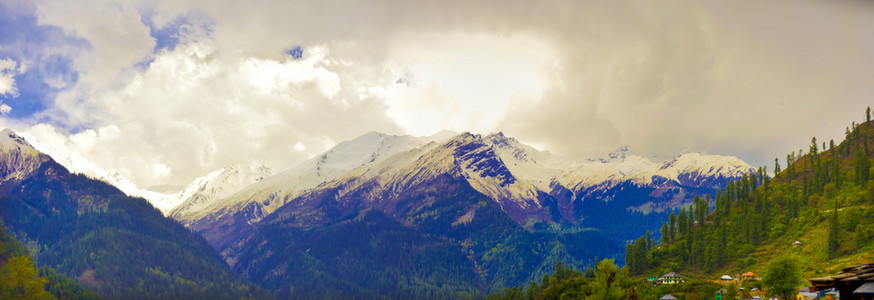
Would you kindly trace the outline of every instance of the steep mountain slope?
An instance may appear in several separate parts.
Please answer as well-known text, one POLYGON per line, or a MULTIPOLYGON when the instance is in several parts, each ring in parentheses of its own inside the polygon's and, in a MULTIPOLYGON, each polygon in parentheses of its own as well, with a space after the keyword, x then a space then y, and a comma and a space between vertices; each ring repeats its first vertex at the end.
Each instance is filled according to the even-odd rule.
MULTIPOLYGON (((746 176, 718 192, 712 203, 701 201, 692 207, 693 213, 679 215, 676 233, 664 238, 662 244, 648 252, 641 250, 638 242, 628 247, 627 259, 632 274, 647 275, 658 274, 673 270, 704 279, 716 279, 722 274, 736 274, 749 271, 762 275, 771 261, 780 256, 793 255, 802 259, 801 268, 806 279, 830 275, 844 268, 865 263, 874 263, 874 178, 871 167, 874 145, 874 123, 868 122, 848 127, 846 139, 836 145, 832 142, 819 144, 814 137, 806 155, 792 153, 786 156, 789 164, 771 179, 761 173, 754 176, 746 176)), ((665 227, 672 227, 667 219, 665 227)))
POLYGON ((527 280, 538 278, 559 260, 577 266, 590 264, 595 257, 609 257, 621 248, 621 243, 595 230, 574 230, 529 232, 516 223, 492 200, 473 189, 463 177, 442 174, 417 183, 372 209, 364 195, 370 192, 364 189, 338 197, 342 192, 334 188, 323 189, 289 203, 262 220, 257 229, 240 243, 227 248, 225 254, 235 270, 268 289, 296 297, 307 298, 328 292, 341 297, 438 298, 476 297, 527 280))
POLYGON ((204 235, 217 249, 221 249, 224 241, 236 239, 252 229, 252 225, 289 201, 338 177, 360 166, 381 162, 396 154, 410 151, 424 145, 445 139, 451 136, 452 132, 441 132, 429 137, 395 136, 372 132, 355 139, 341 143, 321 155, 304 162, 293 168, 259 181, 228 197, 213 197, 205 202, 210 203, 197 210, 193 210, 184 215, 174 215, 180 222, 204 235))
POLYGON ((92 291, 85 288, 76 282, 47 267, 35 268, 27 248, 6 232, 3 220, 0 217, 0 299, 47 299, 45 291, 61 299, 101 299, 98 295, 92 291))
POLYGON ((93 289, 106 298, 127 298, 145 295, 158 298, 181 298, 204 297, 208 298, 269 297, 237 277, 203 239, 163 215, 143 199, 129 197, 114 187, 104 182, 69 173, 66 169, 35 149, 23 139, 10 130, 4 130, 0 135, 0 176, 0 214, 8 231, 33 250, 38 265, 51 267, 61 273, 93 289))

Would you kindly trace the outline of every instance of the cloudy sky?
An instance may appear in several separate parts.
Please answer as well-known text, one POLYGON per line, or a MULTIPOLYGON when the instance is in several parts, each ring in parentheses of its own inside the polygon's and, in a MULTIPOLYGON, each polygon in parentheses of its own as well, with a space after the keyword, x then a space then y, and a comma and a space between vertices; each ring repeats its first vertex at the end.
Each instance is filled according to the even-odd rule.
POLYGON ((395 134, 429 135, 443 129, 481 133, 501 131, 544 150, 576 157, 600 156, 625 144, 635 153, 665 160, 687 150, 737 156, 754 165, 773 165, 773 158, 807 146, 811 137, 841 139, 848 123, 863 120, 865 107, 874 104, 874 5, 867 1, 596 1, 418 1, 188 1, 20 1, 0 0, 0 124, 38 137, 42 143, 78 155, 106 169, 116 169, 142 187, 184 185, 210 171, 235 163, 263 162, 275 170, 283 170, 338 143, 372 130, 395 134))

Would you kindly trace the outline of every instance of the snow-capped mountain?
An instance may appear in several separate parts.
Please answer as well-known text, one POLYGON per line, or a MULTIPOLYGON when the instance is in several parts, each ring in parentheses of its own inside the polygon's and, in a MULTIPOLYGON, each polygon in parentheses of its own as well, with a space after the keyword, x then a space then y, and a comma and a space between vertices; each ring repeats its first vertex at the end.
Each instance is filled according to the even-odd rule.
POLYGON ((169 197, 172 207, 168 215, 173 218, 179 220, 189 220, 198 212, 211 205, 212 201, 225 198, 237 192, 246 187, 273 175, 269 168, 260 163, 252 163, 250 164, 238 164, 230 166, 217 170, 195 180, 182 191, 169 197))
POLYGON ((434 135, 423 137, 393 135, 371 132, 352 140, 342 142, 322 154, 312 158, 292 168, 257 182, 227 197, 214 197, 206 202, 210 203, 190 210, 183 214, 174 214, 174 218, 186 225, 196 229, 211 225, 224 216, 241 214, 246 216, 245 226, 254 223, 291 200, 359 167, 383 162, 396 154, 408 152, 421 146, 450 138, 455 133, 447 131, 442 131, 434 135))
POLYGON ((15 180, 20 180, 28 176, 39 167, 41 163, 48 159, 44 156, 27 141, 18 135, 12 130, 7 128, 0 131, 0 181, 15 180))
MULTIPOLYGON (((372 202, 382 198, 390 198, 403 192, 404 188, 426 181, 443 174, 464 178, 474 189, 494 200, 506 211, 521 223, 537 215, 546 216, 549 205, 569 206, 573 202, 586 200, 586 195, 594 195, 593 190, 609 191, 624 183, 634 185, 640 188, 667 188, 718 189, 720 185, 754 171, 752 167, 737 158, 731 157, 693 153, 685 154, 665 163, 655 163, 647 158, 627 153, 627 149, 610 155, 610 159, 591 161, 576 161, 530 147, 500 133, 484 136, 464 133, 437 147, 421 149, 408 155, 418 159, 393 160, 390 164, 367 166, 351 172, 325 187, 339 187, 339 195, 348 194, 362 186, 373 183, 372 202), (556 191, 568 190, 571 194, 563 200, 556 196, 556 191)), ((561 215, 575 222, 581 212, 566 212, 561 215)), ((610 201, 616 196, 610 193, 598 194, 597 200, 610 201)), ((561 218, 553 215, 551 222, 559 222, 561 218)))
POLYGON ((609 154, 607 158, 595 160, 591 159, 576 166, 555 179, 556 183, 572 189, 582 189, 597 186, 604 188, 609 188, 624 182, 629 182, 639 185, 649 185, 655 182, 674 182, 697 187, 706 186, 712 182, 730 178, 738 178, 745 174, 755 171, 751 166, 736 157, 715 155, 709 155, 698 153, 686 153, 671 160, 660 163, 654 162, 647 158, 628 153, 627 147, 609 154))
POLYGON ((426 138, 369 133, 356 139, 342 143, 323 154, 286 171, 260 181, 224 199, 212 200, 211 204, 179 220, 200 232, 210 241, 227 240, 231 235, 227 231, 247 227, 251 228, 265 217, 284 206, 297 207, 292 214, 302 214, 310 195, 331 191, 334 199, 351 207, 374 208, 391 213, 403 193, 411 188, 443 176, 462 179, 477 191, 493 200, 518 223, 532 229, 562 223, 597 226, 586 221, 597 221, 595 206, 621 199, 611 207, 613 214, 660 212, 689 203, 695 194, 709 193, 731 180, 754 171, 749 165, 734 157, 688 153, 665 162, 656 163, 647 158, 628 153, 626 148, 600 159, 579 161, 535 149, 501 133, 486 135, 463 133, 447 139, 446 133, 426 138))

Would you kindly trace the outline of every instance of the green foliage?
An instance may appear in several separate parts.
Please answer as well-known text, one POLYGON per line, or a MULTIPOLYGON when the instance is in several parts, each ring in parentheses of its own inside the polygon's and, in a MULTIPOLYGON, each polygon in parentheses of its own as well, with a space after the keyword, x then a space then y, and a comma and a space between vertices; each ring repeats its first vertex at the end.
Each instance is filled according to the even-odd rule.
POLYGON ((37 271, 27 249, 10 235, 6 233, 1 218, 0 220, 0 299, 52 299, 56 298, 67 299, 100 299, 97 295, 63 276, 56 273, 50 268, 44 267, 37 271), (65 290, 58 289, 63 286, 65 290))
POLYGON ((797 259, 788 256, 784 256, 772 261, 763 277, 763 283, 768 289, 769 294, 785 299, 789 299, 797 293, 798 289, 804 282, 802 278, 801 271, 797 259))
POLYGON ((730 299, 737 299, 739 295, 738 290, 739 292, 739 288, 738 285, 734 282, 732 282, 727 285, 725 294, 723 294, 723 299, 729 300, 730 299))
POLYGON ((106 298, 125 298, 131 295, 146 295, 157 298, 270 298, 269 294, 246 282, 233 273, 217 253, 199 236, 164 216, 143 199, 129 197, 108 184, 69 173, 57 163, 50 161, 42 164, 33 176, 18 182, 3 182, 4 187, 0 193, 0 211, 8 229, 32 247, 37 265, 50 267, 58 273, 44 269, 44 277, 58 279, 49 283, 49 290, 60 296, 88 293, 60 277, 75 278, 84 285, 106 298))
MULTIPOLYGON (((724 272, 738 272, 752 269, 763 270, 765 265, 782 250, 806 254, 804 267, 819 276, 825 274, 824 269, 848 265, 858 260, 860 253, 870 253, 874 247, 874 199, 874 178, 869 178, 871 155, 868 145, 874 143, 874 138, 868 133, 874 129, 874 124, 867 122, 847 128, 847 139, 837 145, 832 142, 820 144, 813 138, 806 156, 800 151, 788 154, 786 168, 781 170, 779 161, 775 159, 775 169, 779 170, 773 179, 768 177, 764 168, 730 183, 714 194, 712 206, 705 194, 705 200, 695 201, 685 214, 695 218, 686 222, 693 224, 686 230, 681 229, 676 237, 670 238, 670 219, 665 220, 661 245, 646 253, 646 264, 642 267, 634 265, 634 259, 628 260, 630 273, 635 275, 673 271, 701 274, 708 277, 717 277, 724 272), (802 240, 805 246, 793 247, 792 242, 802 240), (816 265, 809 263, 815 259, 816 265)), ((630 246, 626 251, 627 255, 634 254, 630 246)))
POLYGON ((58 273, 53 269, 44 266, 39 268, 39 276, 48 280, 48 284, 47 288, 50 293, 61 299, 100 299, 100 296, 96 293, 82 286, 77 282, 70 279, 63 275, 58 273))
POLYGON ((524 283, 512 288, 508 288, 502 293, 489 294, 485 299, 501 300, 506 299, 643 299, 643 295, 639 291, 640 287, 636 285, 636 281, 627 280, 626 274, 616 265, 612 259, 606 259, 599 262, 594 270, 588 269, 586 273, 593 272, 594 276, 590 278, 583 275, 584 273, 563 266, 562 262, 556 263, 555 272, 551 275, 546 275, 539 286, 533 281, 528 284, 528 289, 524 290, 524 283))
POLYGON ((646 253, 649 251, 649 244, 643 235, 634 242, 626 245, 626 264, 630 273, 637 275, 642 274, 648 264, 646 253))
POLYGON ((595 270, 595 278, 593 286, 595 291, 594 295, 596 299, 612 300, 613 299, 622 299, 623 295, 624 295, 622 287, 620 285, 622 274, 619 269, 614 263, 612 259, 607 259, 598 263, 598 264, 595 270))
POLYGON ((828 249, 829 256, 833 257, 837 255, 840 247, 839 236, 841 232, 840 223, 838 219, 837 203, 836 201, 833 213, 831 215, 829 225, 829 230, 827 239, 828 249))
POLYGON ((45 290, 45 285, 49 282, 44 278, 39 277, 32 261, 26 256, 13 256, 3 263, 0 275, 0 298, 7 299, 52 299, 56 298, 45 290))
POLYGON ((639 292, 636 286, 630 286, 626 292, 626 298, 624 299, 631 300, 641 300, 643 299, 643 295, 639 292))

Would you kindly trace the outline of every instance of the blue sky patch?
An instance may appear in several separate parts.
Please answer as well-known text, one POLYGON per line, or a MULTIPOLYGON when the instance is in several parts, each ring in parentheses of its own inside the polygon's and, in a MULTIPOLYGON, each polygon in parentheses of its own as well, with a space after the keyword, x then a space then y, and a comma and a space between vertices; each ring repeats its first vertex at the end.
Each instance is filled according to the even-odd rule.
POLYGON ((303 56, 303 48, 300 46, 296 46, 294 47, 286 50, 285 53, 289 55, 294 59, 297 60, 302 58, 303 56))
POLYGON ((4 4, 0 2, 0 28, 5 29, 0 31, 0 59, 11 59, 26 66, 26 72, 14 76, 15 83, 19 96, 5 95, 0 97, 1 101, 13 108, 8 117, 15 119, 25 119, 52 106, 58 92, 75 84, 78 80, 79 75, 73 68, 74 57, 83 52, 90 50, 90 44, 85 40, 67 35, 59 28, 54 26, 38 25, 33 6, 4 4))

